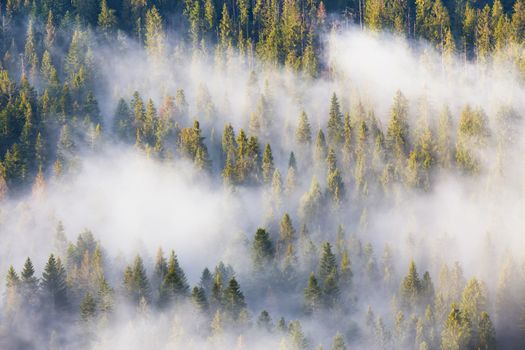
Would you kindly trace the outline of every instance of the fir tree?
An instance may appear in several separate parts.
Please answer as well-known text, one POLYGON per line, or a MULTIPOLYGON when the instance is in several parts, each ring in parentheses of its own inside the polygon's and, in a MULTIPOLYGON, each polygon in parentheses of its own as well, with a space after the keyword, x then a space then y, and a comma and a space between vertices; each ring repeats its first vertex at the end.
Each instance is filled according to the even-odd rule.
POLYGON ((207 300, 204 288, 200 287, 194 287, 191 295, 192 301, 197 309, 202 312, 206 312, 207 311, 209 306, 207 300))
POLYGON ((264 183, 270 183, 271 181, 274 170, 273 157, 271 148, 269 144, 266 144, 263 155, 262 162, 262 174, 264 183))
POLYGON ((49 301, 54 309, 59 310, 65 309, 68 304, 67 293, 66 272, 59 258, 55 258, 54 254, 51 254, 45 267, 42 277, 42 288, 45 296, 49 301))
POLYGON ((252 248, 252 260, 255 271, 262 271, 268 268, 268 266, 271 262, 274 254, 273 249, 273 245, 269 235, 264 229, 260 228, 256 231, 252 248))
POLYGON ((241 292, 240 287, 238 283, 235 278, 231 278, 229 282, 228 287, 225 292, 225 308, 233 320, 237 320, 242 309, 244 309, 246 306, 243 293, 241 292))
POLYGON ((299 122, 296 131, 296 138, 298 143, 306 145, 311 143, 311 130, 307 115, 304 110, 302 111, 299 118, 299 122))
POLYGON ((335 93, 332 94, 330 105, 330 109, 327 130, 328 143, 334 147, 336 147, 343 143, 344 135, 344 130, 342 118, 343 117, 340 108, 339 102, 335 93))
POLYGON ((314 273, 312 272, 309 278, 308 285, 304 291, 304 297, 305 301, 304 303, 305 307, 305 311, 309 314, 314 312, 320 309, 322 305, 322 293, 314 273))
POLYGON ((341 333, 338 332, 335 336, 332 343, 331 350, 346 350, 347 348, 343 337, 341 333))
POLYGON ((82 300, 80 304, 80 314, 82 321, 87 322, 89 322, 93 320, 96 315, 97 308, 96 307, 96 302, 92 295, 88 292, 82 300))

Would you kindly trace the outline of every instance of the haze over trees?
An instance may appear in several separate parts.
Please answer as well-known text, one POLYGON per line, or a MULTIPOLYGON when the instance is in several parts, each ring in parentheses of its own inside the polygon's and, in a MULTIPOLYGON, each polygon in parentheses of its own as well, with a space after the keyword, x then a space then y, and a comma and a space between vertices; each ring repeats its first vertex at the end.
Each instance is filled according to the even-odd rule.
POLYGON ((381 0, 338 1, 296 0, 270 1, 55 0, 29 1, 8 0, 0 3, 0 237, 5 243, 0 261, 5 277, 0 312, 0 349, 116 348, 279 349, 517 349, 525 347, 525 259, 522 233, 523 150, 525 3, 521 1, 403 1, 381 0), (114 223, 112 209, 125 205, 127 228, 143 230, 139 247, 127 254, 132 235, 114 223), (170 209, 162 200, 170 190, 147 182, 176 182, 178 206, 170 209), (170 227, 173 212, 192 213, 190 225, 170 227), (201 227, 210 209, 216 209, 218 218, 196 235, 188 227, 201 227), (126 203, 124 192, 140 195, 140 206, 126 203), (118 189, 129 177, 139 178, 133 188, 118 189), (171 231, 169 237, 159 237, 155 232, 160 225, 171 231), (76 232, 67 226, 84 227, 97 218, 97 225, 76 232), (207 247, 206 258, 194 253, 201 244, 207 247), (87 209, 68 216, 67 207, 87 209), (144 167, 154 168, 157 173, 147 175, 144 167), (200 263, 219 256, 210 266, 200 263))

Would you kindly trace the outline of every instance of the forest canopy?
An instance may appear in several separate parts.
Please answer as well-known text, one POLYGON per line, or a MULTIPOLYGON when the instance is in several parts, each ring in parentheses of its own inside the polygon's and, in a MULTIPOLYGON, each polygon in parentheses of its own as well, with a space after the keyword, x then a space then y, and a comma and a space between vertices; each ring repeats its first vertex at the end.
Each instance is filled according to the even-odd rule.
POLYGON ((188 348, 193 349, 518 349, 525 345, 524 163, 523 118, 525 111, 525 1, 359 0, 355 1, 277 0, 3 0, 0 5, 0 267, 5 283, 0 289, 0 349, 188 348))

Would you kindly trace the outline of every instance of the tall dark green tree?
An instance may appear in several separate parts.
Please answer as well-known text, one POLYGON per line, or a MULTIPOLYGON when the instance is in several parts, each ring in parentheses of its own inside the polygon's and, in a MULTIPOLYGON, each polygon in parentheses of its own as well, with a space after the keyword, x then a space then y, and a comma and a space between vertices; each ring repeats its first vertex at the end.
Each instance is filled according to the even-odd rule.
POLYGON ((42 275, 42 290, 46 299, 55 310, 65 310, 69 303, 68 299, 66 277, 66 272, 61 262, 60 258, 56 258, 52 253, 48 260, 42 275))

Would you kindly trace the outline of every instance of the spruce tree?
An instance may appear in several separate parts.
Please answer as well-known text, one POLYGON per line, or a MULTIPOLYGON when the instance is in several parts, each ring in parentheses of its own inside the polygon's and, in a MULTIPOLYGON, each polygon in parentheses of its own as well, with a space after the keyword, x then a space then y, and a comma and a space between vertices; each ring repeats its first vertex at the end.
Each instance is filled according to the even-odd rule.
POLYGON ((42 288, 46 299, 55 310, 64 310, 68 304, 66 277, 66 272, 59 258, 55 258, 54 254, 51 254, 45 267, 42 277, 42 288))
POLYGON ((335 336, 332 343, 331 350, 346 350, 347 348, 343 337, 341 333, 338 332, 335 336))
POLYGON ((88 292, 82 300, 80 304, 80 314, 82 321, 87 322, 89 322, 93 320, 96 315, 96 302, 92 295, 88 292))
POLYGON ((322 245, 322 250, 320 259, 319 264, 319 270, 318 275, 320 280, 323 281, 333 272, 335 271, 335 277, 337 280, 337 264, 335 255, 332 252, 331 246, 329 242, 324 242, 322 245))
POLYGON ((266 310, 263 310, 257 319, 257 326, 261 329, 266 331, 269 332, 271 331, 273 327, 272 320, 269 314, 266 310))
POLYGON ((470 322, 457 307, 454 303, 446 320, 444 328, 441 334, 441 349, 445 350, 462 349, 466 349, 471 339, 471 331, 470 322))
POLYGON ((322 293, 314 273, 312 272, 309 278, 308 284, 304 291, 304 305, 306 313, 310 314, 320 309, 322 305, 322 293))
POLYGON ((477 344, 476 348, 479 349, 486 350, 493 349, 497 349, 496 332, 493 325, 487 312, 482 312, 479 319, 478 330, 478 334, 479 339, 477 340, 477 344))
POLYGON ((267 270, 269 266, 272 262, 274 251, 273 245, 269 234, 264 229, 260 228, 256 231, 252 248, 252 260, 255 271, 262 271, 267 270))
POLYGON ((38 289, 38 280, 35 275, 35 271, 31 259, 28 257, 25 262, 21 274, 21 284, 22 294, 26 300, 30 303, 35 302, 37 297, 38 289))
POLYGON ((21 300, 21 296, 20 289, 21 285, 19 276, 18 275, 12 266, 10 266, 7 273, 6 278, 6 305, 5 305, 7 313, 10 315, 14 313, 19 309, 21 300))
POLYGON ((266 144, 263 155, 262 162, 262 174, 264 183, 270 183, 274 172, 274 168, 273 157, 271 148, 270 144, 266 144))
POLYGON ((149 281, 147 277, 145 269, 141 258, 138 254, 134 259, 133 265, 127 267, 124 276, 124 285, 129 297, 132 301, 138 305, 142 298, 147 302, 150 302, 151 293, 150 288, 149 281))
POLYGON ((197 309, 202 312, 206 312, 207 311, 209 306, 207 300, 204 288, 200 287, 194 287, 191 295, 192 301, 197 309))
POLYGON ((233 320, 237 320, 241 311, 246 308, 246 304, 244 298, 244 296, 240 289, 239 285, 235 278, 231 278, 229 282, 228 287, 225 292, 225 309, 229 314, 233 320))
POLYGON ((301 144, 306 145, 311 143, 311 130, 307 115, 304 110, 302 111, 299 118, 299 122, 296 131, 296 139, 299 144, 301 144))
POLYGON ((409 265, 409 270, 407 276, 403 280, 400 290, 401 298, 404 307, 409 308, 413 308, 419 305, 421 289, 421 281, 417 272, 416 266, 414 261, 411 261, 409 265))
POLYGON ((339 102, 335 93, 334 92, 331 98, 329 116, 327 127, 327 131, 328 143, 333 147, 337 147, 341 145, 343 141, 344 137, 344 133, 343 118, 340 108, 339 102))

